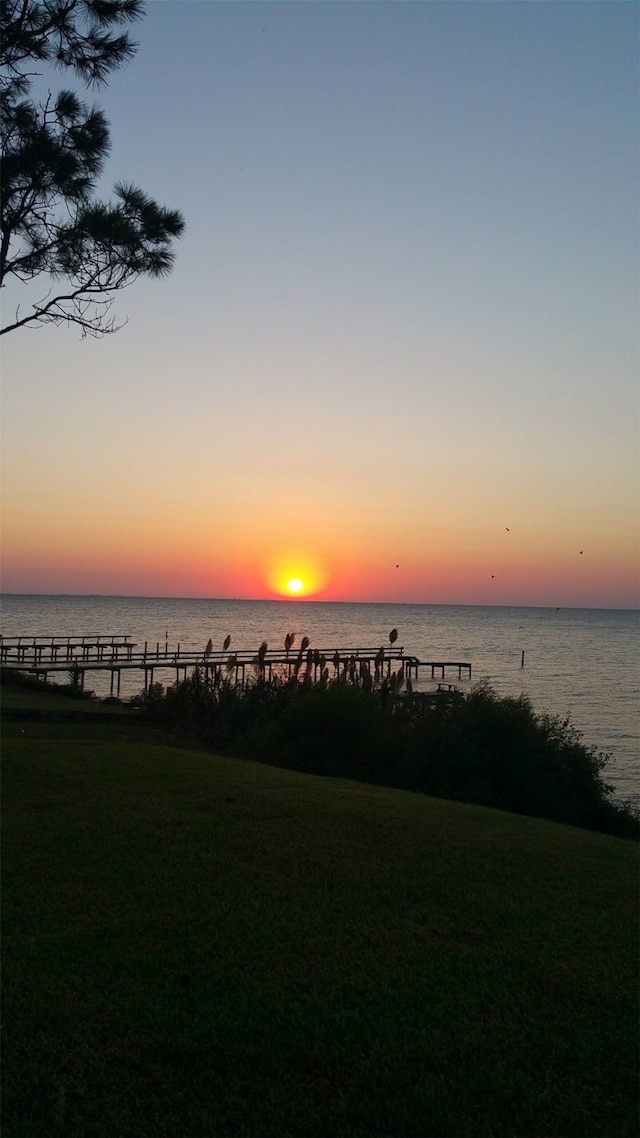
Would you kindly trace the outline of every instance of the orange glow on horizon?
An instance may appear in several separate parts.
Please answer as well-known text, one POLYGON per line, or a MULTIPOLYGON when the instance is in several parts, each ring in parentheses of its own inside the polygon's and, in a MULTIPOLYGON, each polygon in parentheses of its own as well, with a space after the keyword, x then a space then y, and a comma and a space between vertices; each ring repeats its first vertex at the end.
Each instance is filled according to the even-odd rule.
POLYGON ((114 510, 57 516, 53 511, 40 514, 28 503, 23 510, 5 511, 3 519, 3 590, 9 593, 55 593, 140 596, 207 597, 300 601, 515 605, 638 608, 638 527, 624 531, 616 518, 585 534, 586 526, 573 521, 564 527, 536 517, 527 528, 480 522, 461 528, 431 520, 410 532, 381 524, 370 531, 355 522, 349 534, 341 526, 323 532, 320 517, 313 533, 305 531, 305 515, 277 527, 271 518, 267 533, 252 516, 249 523, 237 519, 213 527, 205 514, 183 512, 169 521, 152 513, 143 519, 114 510))

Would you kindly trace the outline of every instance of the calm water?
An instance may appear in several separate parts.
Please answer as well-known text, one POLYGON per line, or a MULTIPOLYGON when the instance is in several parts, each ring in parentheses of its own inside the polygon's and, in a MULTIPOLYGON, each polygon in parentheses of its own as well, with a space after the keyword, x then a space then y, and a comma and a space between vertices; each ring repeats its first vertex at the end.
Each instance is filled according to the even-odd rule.
MULTIPOLYGON (((309 636, 313 648, 377 647, 387 643, 391 628, 399 629, 398 645, 423 660, 466 660, 473 665, 472 683, 487 676, 500 695, 529 694, 535 709, 570 716, 587 743, 611 754, 614 761, 606 776, 623 795, 640 792, 640 645, 638 634, 640 615, 637 611, 300 602, 195 600, 191 599, 6 595, 2 598, 1 629, 4 635, 38 635, 129 634, 139 647, 162 645, 203 650, 210 636, 216 649, 221 648, 226 634, 232 635, 231 649, 256 649, 264 638, 271 647, 281 647, 287 632, 309 636)), ((139 673, 123 673, 121 695, 133 694, 143 686, 139 673)), ((89 681, 97 694, 108 694, 108 678, 98 674, 89 681)), ((424 675, 419 686, 428 690, 432 682, 424 675)), ((172 680, 169 672, 156 677, 166 683, 172 680)))

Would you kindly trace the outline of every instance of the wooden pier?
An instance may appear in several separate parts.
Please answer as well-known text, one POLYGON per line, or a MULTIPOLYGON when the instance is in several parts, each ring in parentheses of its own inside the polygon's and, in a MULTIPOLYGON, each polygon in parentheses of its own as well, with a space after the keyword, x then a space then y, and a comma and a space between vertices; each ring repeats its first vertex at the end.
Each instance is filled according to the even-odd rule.
POLYGON ((431 680, 438 676, 443 680, 453 670, 459 678, 471 678, 471 663, 455 661, 422 661, 394 645, 380 648, 335 648, 273 649, 222 651, 213 650, 209 644, 204 651, 170 647, 167 640, 139 648, 129 635, 89 635, 77 637, 50 637, 0 636, 0 664, 47 680, 49 676, 73 672, 83 689, 87 672, 107 672, 110 677, 110 694, 120 694, 122 673, 136 670, 143 674, 145 691, 153 684, 156 672, 169 670, 174 673, 176 683, 196 669, 213 678, 227 677, 242 686, 249 676, 261 675, 270 680, 275 676, 312 675, 315 682, 327 669, 334 676, 352 673, 391 676, 393 666, 397 665, 407 679, 419 678, 420 669, 429 669, 431 680))

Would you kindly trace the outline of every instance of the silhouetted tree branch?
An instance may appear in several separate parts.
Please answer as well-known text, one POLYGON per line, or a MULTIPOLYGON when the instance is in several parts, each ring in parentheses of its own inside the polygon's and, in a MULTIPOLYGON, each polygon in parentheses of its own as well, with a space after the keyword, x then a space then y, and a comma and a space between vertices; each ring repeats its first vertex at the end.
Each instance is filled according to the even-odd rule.
POLYGON ((25 69, 31 60, 71 69, 88 85, 98 85, 135 53, 136 44, 116 28, 142 16, 142 0, 0 0, 1 138, 0 230, 0 287, 11 277, 25 283, 44 275, 54 284, 43 301, 31 305, 31 311, 0 329, 0 334, 30 325, 71 323, 79 326, 84 334, 100 335, 116 331, 119 326, 109 314, 114 294, 142 275, 160 277, 169 274, 175 258, 171 243, 185 230, 181 213, 160 206, 138 188, 124 183, 116 184, 114 202, 93 200, 96 178, 101 174, 110 145, 108 123, 101 109, 86 106, 72 91, 62 91, 40 103, 28 98, 34 73, 25 69), (57 293, 57 282, 66 281, 57 293))

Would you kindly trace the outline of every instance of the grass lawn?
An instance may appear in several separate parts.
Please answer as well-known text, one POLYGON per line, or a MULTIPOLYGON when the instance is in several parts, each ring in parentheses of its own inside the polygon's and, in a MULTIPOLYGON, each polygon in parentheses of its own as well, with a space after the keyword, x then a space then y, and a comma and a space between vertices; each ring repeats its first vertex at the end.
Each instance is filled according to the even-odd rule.
POLYGON ((55 1136, 370 1136, 637 1136, 638 846, 626 841, 546 822, 362 784, 309 776, 169 746, 120 725, 6 723, 3 744, 4 1138, 55 1136))

